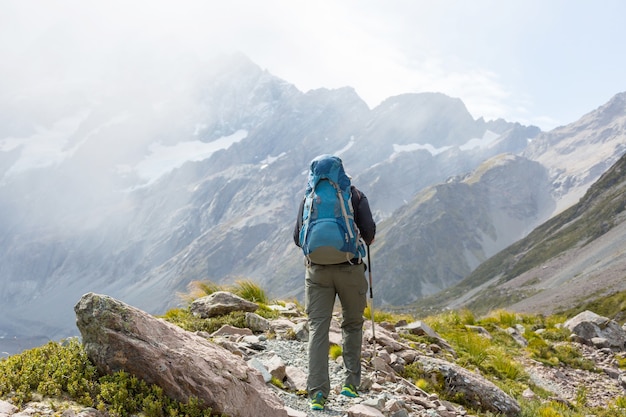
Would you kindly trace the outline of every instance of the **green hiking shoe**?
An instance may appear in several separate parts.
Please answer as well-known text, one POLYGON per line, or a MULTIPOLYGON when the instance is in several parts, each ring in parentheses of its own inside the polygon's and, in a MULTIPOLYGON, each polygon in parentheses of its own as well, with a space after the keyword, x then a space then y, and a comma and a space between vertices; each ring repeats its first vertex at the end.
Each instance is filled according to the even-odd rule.
POLYGON ((341 395, 342 395, 353 398, 358 397, 359 395, 355 386, 351 384, 344 384, 341 391, 341 395))
POLYGON ((310 401, 310 406, 311 410, 324 410, 324 407, 326 400, 323 395, 322 391, 318 391, 315 395, 310 401))

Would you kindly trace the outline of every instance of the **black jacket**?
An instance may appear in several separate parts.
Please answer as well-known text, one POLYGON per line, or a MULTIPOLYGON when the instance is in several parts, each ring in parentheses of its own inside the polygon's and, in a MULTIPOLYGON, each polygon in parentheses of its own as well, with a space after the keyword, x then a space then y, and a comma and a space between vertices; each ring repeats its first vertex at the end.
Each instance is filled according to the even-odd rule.
MULTIPOLYGON (((354 186, 351 186, 351 200, 354 211, 355 222, 360 232, 362 238, 367 245, 371 244, 375 237, 376 229, 376 225, 373 219, 370 207, 366 196, 354 186)), ((302 218, 304 207, 304 198, 300 204, 293 236, 296 245, 300 247, 299 238, 299 234, 302 227, 302 218)))

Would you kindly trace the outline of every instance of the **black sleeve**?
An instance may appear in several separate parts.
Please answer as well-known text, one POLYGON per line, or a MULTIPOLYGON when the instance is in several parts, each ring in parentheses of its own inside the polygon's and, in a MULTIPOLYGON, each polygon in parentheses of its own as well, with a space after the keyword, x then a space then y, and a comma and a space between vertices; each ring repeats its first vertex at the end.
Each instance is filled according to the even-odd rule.
POLYGON ((298 215, 295 226, 293 235, 294 243, 298 246, 300 246, 299 239, 300 230, 302 227, 302 218, 304 207, 304 199, 300 202, 300 206, 298 211, 298 215))
POLYGON ((352 201, 355 217, 355 221, 360 232, 361 236, 367 245, 371 244, 375 237, 376 229, 376 225, 373 219, 371 211, 367 197, 360 191, 356 187, 352 186, 352 201))

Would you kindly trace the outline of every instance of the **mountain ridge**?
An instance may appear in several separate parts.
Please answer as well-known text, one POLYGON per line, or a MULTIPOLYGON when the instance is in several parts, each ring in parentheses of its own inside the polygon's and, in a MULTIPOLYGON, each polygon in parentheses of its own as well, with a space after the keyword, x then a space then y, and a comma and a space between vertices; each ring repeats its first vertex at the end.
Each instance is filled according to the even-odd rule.
POLYGON ((624 155, 590 187, 580 202, 552 218, 535 229, 526 237, 508 247, 482 264, 455 287, 451 287, 438 296, 438 300, 431 299, 426 302, 430 308, 458 308, 465 307, 482 311, 505 306, 516 311, 555 313, 598 298, 626 290, 623 278, 626 267, 626 258, 622 255, 626 249, 621 237, 626 229, 626 204, 623 198, 623 191, 626 186, 626 155, 624 155))
MULTIPOLYGON (((338 153, 359 188, 365 192, 380 226, 381 239, 373 246, 375 274, 398 270, 390 278, 396 287, 428 285, 430 293, 457 282, 479 262, 508 242, 491 238, 495 233, 486 226, 483 235, 472 233, 472 225, 490 221, 498 236, 521 237, 557 211, 572 193, 585 189, 623 152, 625 111, 617 99, 610 107, 613 117, 603 118, 599 109, 587 115, 585 120, 546 134, 537 128, 499 120, 473 120, 461 100, 436 93, 414 93, 397 96, 370 110, 352 88, 320 89, 302 93, 292 85, 264 71, 244 56, 212 66, 175 98, 165 92, 153 92, 160 105, 132 100, 126 105, 120 97, 93 101, 95 107, 74 116, 72 124, 57 123, 43 137, 59 137, 56 164, 45 164, 16 174, 11 170, 15 163, 26 164, 38 136, 11 148, 3 138, 0 159, 0 271, 1 331, 10 336, 19 323, 38 323, 42 333, 56 339, 73 330, 71 311, 63 307, 64 299, 78 298, 87 291, 104 292, 153 313, 175 305, 175 293, 192 281, 210 279, 224 284, 243 276, 253 279, 279 296, 302 298, 302 257, 291 238, 297 207, 306 182, 306 170, 311 159, 321 153, 338 153), (518 206, 520 218, 513 234, 503 219, 478 219, 455 206, 455 193, 449 193, 446 215, 469 237, 466 248, 452 236, 440 239, 460 247, 454 252, 444 245, 427 247, 438 255, 423 267, 435 271, 428 282, 416 283, 411 253, 396 253, 382 244, 384 233, 391 233, 395 210, 407 210, 416 195, 431 187, 481 190, 501 205, 507 202, 488 192, 481 180, 470 186, 462 179, 499 154, 512 154, 529 167, 542 162, 541 143, 548 151, 556 147, 581 149, 586 158, 576 158, 575 171, 564 170, 573 152, 552 152, 547 178, 541 172, 541 197, 531 211, 518 206), (189 154, 187 162, 162 166, 153 182, 141 176, 137 167, 146 161, 168 163, 155 149, 179 150, 178 144, 221 144, 201 159, 189 154), (395 254, 405 265, 385 265, 395 254), (238 140, 222 140, 239 131, 238 140), (524 156, 529 143, 537 150, 524 156), (457 264, 454 275, 443 269, 457 264), (610 127, 598 134, 605 119, 610 127), (550 182, 552 201, 545 193, 550 182)), ((377 288, 380 301, 396 297, 398 303, 410 302, 418 291, 390 294, 393 284, 377 288)), ((478 197, 460 193, 468 201, 476 202, 478 197)), ((491 184, 501 193, 505 184, 491 184)), ((499 174, 513 182, 516 175, 499 174)), ((505 212, 499 207, 491 208, 494 213, 505 212)))

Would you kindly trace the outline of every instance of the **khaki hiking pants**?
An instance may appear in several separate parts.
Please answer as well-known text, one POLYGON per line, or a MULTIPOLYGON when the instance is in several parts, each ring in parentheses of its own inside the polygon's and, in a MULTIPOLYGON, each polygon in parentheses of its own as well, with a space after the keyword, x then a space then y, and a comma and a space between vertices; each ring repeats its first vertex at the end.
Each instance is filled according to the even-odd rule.
POLYGON ((329 371, 328 367, 329 359, 329 331, 335 299, 338 294, 342 309, 342 348, 345 371, 344 383, 359 387, 361 375, 361 350, 363 325, 364 319, 363 315, 367 302, 366 297, 368 285, 365 275, 365 264, 354 265, 342 264, 340 265, 311 265, 306 267, 305 280, 305 298, 309 327, 309 340, 308 344, 309 356, 307 386, 307 390, 310 397, 314 396, 317 391, 321 391, 326 399, 329 395, 330 389, 329 371))

